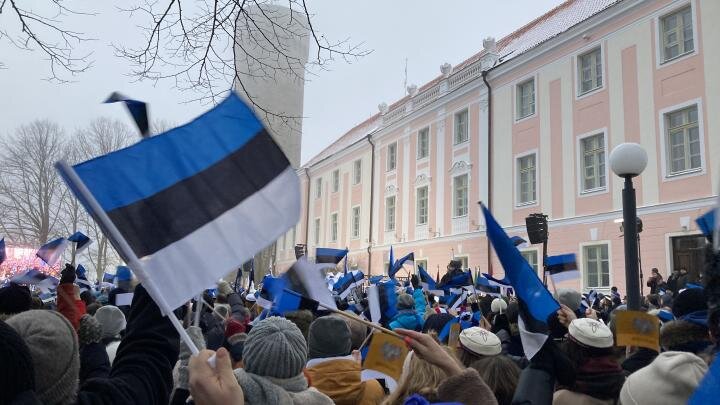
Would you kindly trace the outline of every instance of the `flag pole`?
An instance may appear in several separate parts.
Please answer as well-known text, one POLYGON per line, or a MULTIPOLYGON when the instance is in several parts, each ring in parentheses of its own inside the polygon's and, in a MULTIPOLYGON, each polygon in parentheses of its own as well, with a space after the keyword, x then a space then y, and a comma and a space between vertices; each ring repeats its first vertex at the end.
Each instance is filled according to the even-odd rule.
POLYGON ((199 350, 173 312, 146 273, 142 263, 119 231, 84 183, 71 166, 64 160, 56 162, 56 168, 70 187, 76 191, 85 203, 92 216, 100 225, 103 231, 126 261, 158 306, 163 314, 168 318, 177 331, 180 337, 194 355, 199 354, 199 350))
POLYGON ((194 321, 193 325, 197 327, 201 326, 200 325, 200 321, 203 304, 203 301, 202 294, 198 294, 196 297, 196 311, 194 315, 194 321))
POLYGON ((368 321, 367 321, 349 313, 327 306, 321 303, 318 303, 320 307, 324 308, 324 309, 336 314, 361 323, 369 327, 379 330, 383 332, 399 338, 403 340, 403 337, 397 333, 391 330, 368 321))

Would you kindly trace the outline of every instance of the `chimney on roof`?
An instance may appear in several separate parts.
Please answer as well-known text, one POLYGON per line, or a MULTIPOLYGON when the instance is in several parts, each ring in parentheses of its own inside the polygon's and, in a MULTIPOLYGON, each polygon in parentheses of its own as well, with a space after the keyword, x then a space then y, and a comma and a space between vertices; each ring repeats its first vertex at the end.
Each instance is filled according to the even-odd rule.
POLYGON ((482 70, 486 70, 493 67, 497 63, 499 56, 497 49, 497 45, 496 41, 494 37, 486 37, 483 41, 483 47, 484 53, 480 58, 481 66, 482 70))

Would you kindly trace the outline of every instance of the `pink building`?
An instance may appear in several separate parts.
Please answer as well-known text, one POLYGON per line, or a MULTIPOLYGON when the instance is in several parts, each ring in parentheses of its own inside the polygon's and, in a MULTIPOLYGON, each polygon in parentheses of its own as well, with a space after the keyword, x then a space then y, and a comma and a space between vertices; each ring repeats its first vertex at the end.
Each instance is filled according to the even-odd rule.
MULTIPOLYGON (((408 95, 392 104, 379 104, 379 113, 347 132, 297 171, 304 189, 302 221, 277 244, 277 267, 282 270, 294 261, 293 245, 306 243, 311 257, 316 246, 350 248, 350 263, 373 275, 384 273, 391 244, 397 257, 412 251, 434 276, 437 270, 442 275, 453 254, 471 267, 502 276, 503 269, 489 252, 478 201, 485 201, 509 234, 526 237, 525 217, 534 212, 549 215, 549 254, 576 253, 582 279, 567 285, 580 289, 607 289, 614 284, 624 291, 624 252, 620 228, 622 180, 613 174, 606 163, 611 148, 623 142, 639 142, 650 155, 647 170, 635 180, 640 218, 644 225, 641 235, 642 268, 647 276, 654 266, 667 278, 671 270, 684 266, 694 274, 702 264, 701 237, 693 220, 714 205, 720 182, 718 122, 707 113, 720 109, 720 24, 713 24, 713 16, 720 19, 720 2, 713 0, 586 0, 567 1, 501 40, 484 39, 482 51, 458 65, 442 64, 441 75, 423 86, 408 86, 408 95)), ((528 261, 536 267, 542 255, 540 244, 522 249, 528 261)))

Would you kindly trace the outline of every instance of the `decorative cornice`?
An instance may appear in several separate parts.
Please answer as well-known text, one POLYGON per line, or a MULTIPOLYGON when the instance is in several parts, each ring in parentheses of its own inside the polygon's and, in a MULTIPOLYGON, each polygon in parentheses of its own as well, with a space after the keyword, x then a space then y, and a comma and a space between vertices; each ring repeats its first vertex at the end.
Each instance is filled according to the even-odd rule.
POLYGON ((431 182, 432 178, 426 174, 422 173, 416 177, 415 182, 414 181, 415 186, 422 186, 429 185, 431 182))
POLYGON ((453 164, 449 170, 450 173, 454 175, 464 174, 465 173, 470 172, 471 168, 472 168, 472 164, 464 160, 459 160, 454 163, 453 164))

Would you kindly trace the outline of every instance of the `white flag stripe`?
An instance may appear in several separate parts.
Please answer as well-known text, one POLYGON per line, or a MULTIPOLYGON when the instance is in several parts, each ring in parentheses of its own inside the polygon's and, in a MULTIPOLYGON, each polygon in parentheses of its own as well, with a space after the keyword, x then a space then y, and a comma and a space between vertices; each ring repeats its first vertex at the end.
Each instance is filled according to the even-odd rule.
POLYGON ((580 278, 580 274, 579 270, 572 270, 568 271, 564 271, 559 273, 553 274, 549 274, 552 278, 554 282, 558 283, 559 282, 565 281, 576 280, 580 278))
POLYGON ((532 359, 542 347, 549 336, 543 333, 537 333, 528 331, 521 315, 518 318, 518 326, 520 334, 522 346, 527 359, 532 359))
POLYGON ((379 324, 381 317, 381 310, 379 302, 379 294, 377 285, 370 285, 367 289, 367 296, 369 308, 370 309, 371 321, 379 324))
POLYGON ((262 189, 246 199, 242 203, 178 241, 149 256, 141 258, 146 273, 153 281, 157 290, 163 297, 169 308, 177 308, 202 290, 202 286, 209 285, 237 268, 238 264, 246 262, 256 253, 267 246, 268 242, 277 239, 298 222, 300 213, 299 184, 295 170, 289 167, 262 189), (256 215, 263 211, 266 215, 256 215))

